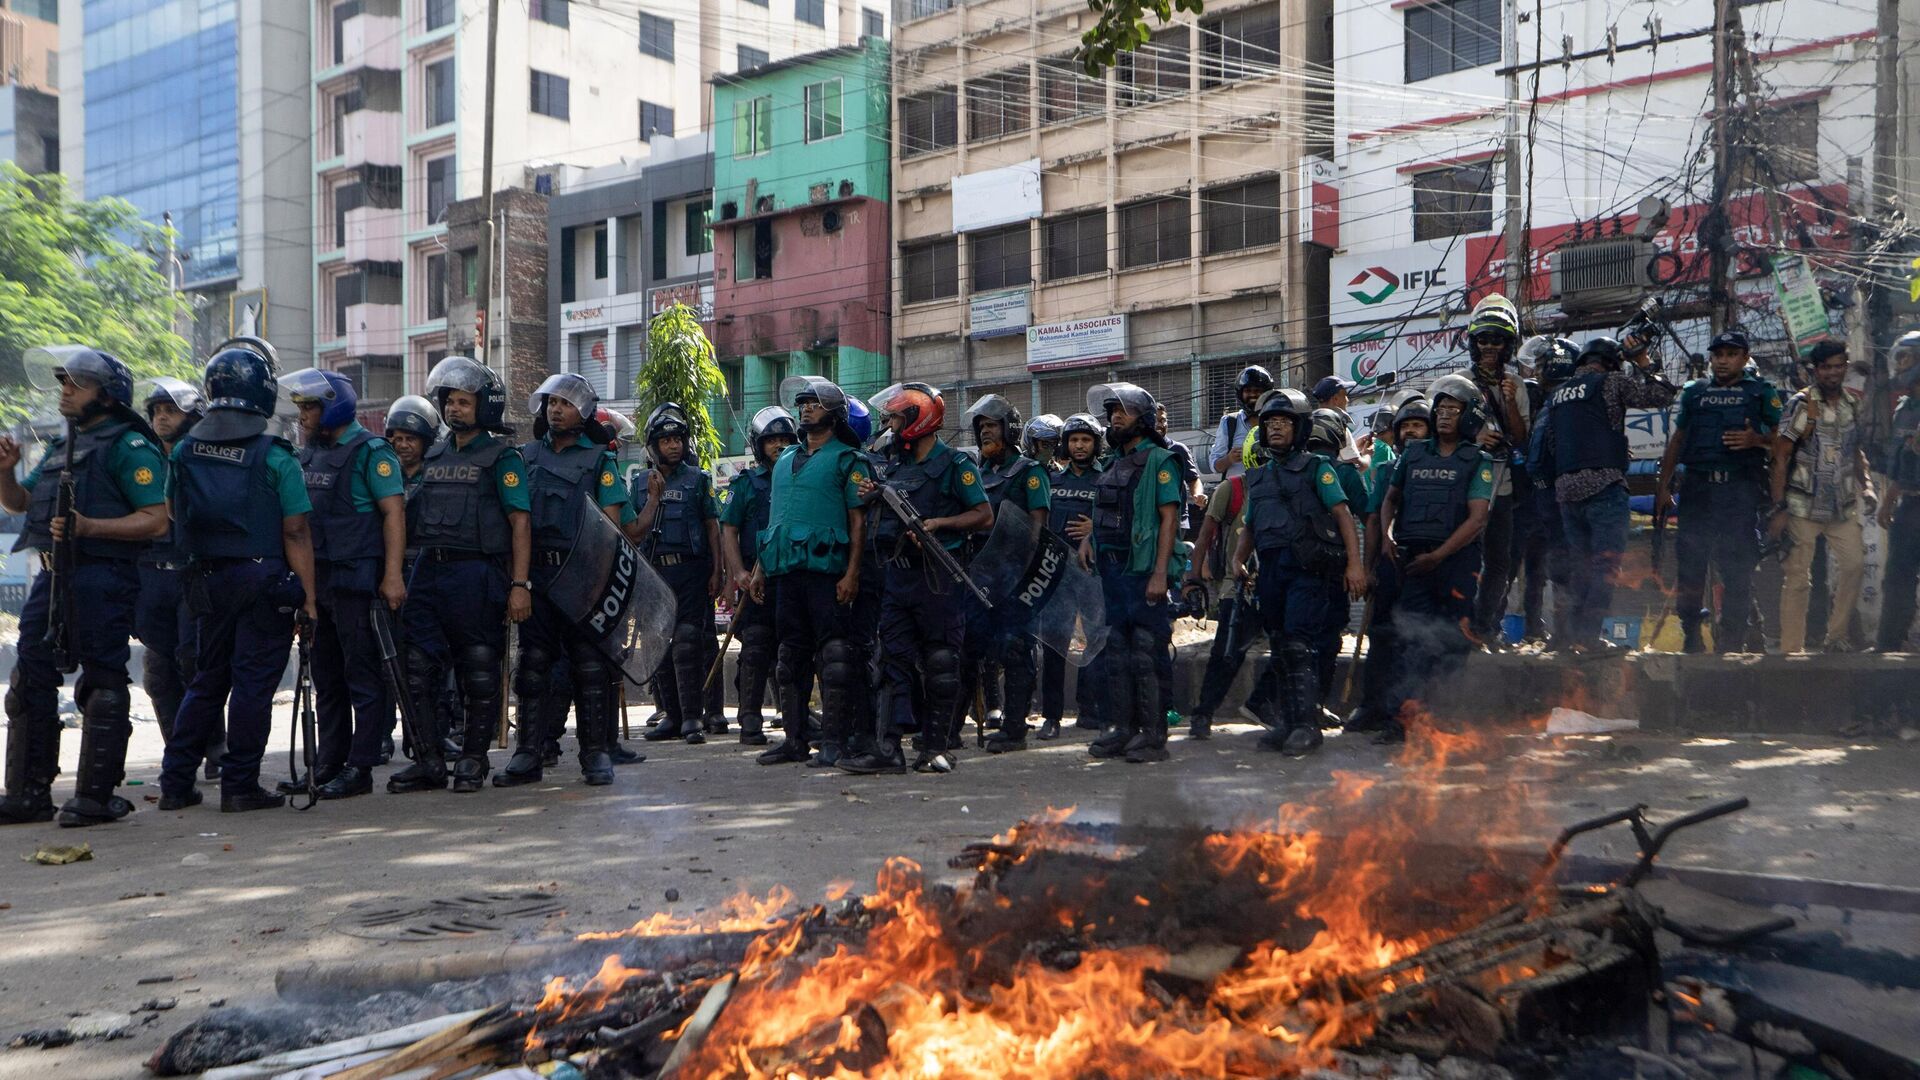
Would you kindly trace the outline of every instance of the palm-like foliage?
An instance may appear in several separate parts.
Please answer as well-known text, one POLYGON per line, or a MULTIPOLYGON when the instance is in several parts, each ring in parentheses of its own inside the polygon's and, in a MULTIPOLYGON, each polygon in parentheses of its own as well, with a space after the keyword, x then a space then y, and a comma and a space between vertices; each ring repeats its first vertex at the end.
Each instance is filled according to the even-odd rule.
POLYGON ((685 411, 692 434, 689 451, 697 457, 700 468, 710 468, 719 456, 723 444, 708 412, 707 402, 726 395, 725 376, 715 359, 713 347, 701 328, 692 308, 678 303, 652 318, 648 330, 648 354, 636 380, 636 397, 641 404, 635 421, 643 426, 649 414, 660 404, 673 401, 685 411))

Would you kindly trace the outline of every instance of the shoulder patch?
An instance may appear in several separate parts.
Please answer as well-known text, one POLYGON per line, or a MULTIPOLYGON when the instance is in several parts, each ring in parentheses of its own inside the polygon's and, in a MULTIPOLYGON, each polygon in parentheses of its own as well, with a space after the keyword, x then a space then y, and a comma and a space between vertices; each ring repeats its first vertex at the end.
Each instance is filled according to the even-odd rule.
POLYGON ((600 483, 602 487, 612 487, 615 483, 615 479, 614 474, 610 471, 603 471, 601 477, 600 483))
POLYGON ((1163 469, 1158 472, 1157 481, 1163 484, 1172 482, 1172 475, 1170 471, 1163 469))
POLYGON ((1041 485, 1041 479, 1037 474, 1029 476, 1027 487, 1031 490, 1038 490, 1041 485))
POLYGON ((867 478, 865 474, 857 468, 850 471, 849 476, 850 481, 856 484, 861 484, 866 482, 867 478))
POLYGON ((1491 482, 1493 478, 1493 475, 1490 469, 1482 468, 1480 475, 1480 480, 1483 482, 1491 482))
POLYGON ((977 480, 976 474, 969 470, 963 470, 960 477, 963 484, 969 485, 974 484, 977 480))
POLYGON ((133 478, 134 482, 139 485, 144 486, 151 484, 154 479, 154 475, 151 469, 143 466, 138 468, 134 471, 133 478))
POLYGON ((149 445, 142 435, 135 433, 129 435, 128 446, 132 448, 142 448, 149 445))
POLYGON ((384 479, 393 476, 393 469, 390 462, 383 460, 377 463, 375 472, 384 479))
POLYGON ((1336 483, 1336 479, 1332 473, 1323 471, 1321 475, 1320 482, 1324 485, 1331 485, 1336 483))
POLYGON ((513 471, 509 471, 503 475, 502 481, 505 486, 511 488, 519 486, 520 482, 519 474, 513 471))

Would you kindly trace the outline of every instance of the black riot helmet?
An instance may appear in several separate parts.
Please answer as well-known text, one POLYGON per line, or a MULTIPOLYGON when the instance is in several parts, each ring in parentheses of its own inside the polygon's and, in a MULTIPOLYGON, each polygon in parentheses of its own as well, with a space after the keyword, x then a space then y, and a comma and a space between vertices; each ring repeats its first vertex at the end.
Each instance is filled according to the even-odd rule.
POLYGON ((196 437, 210 441, 227 442, 253 437, 265 432, 274 412, 279 393, 277 365, 271 346, 257 339, 241 338, 224 343, 214 351, 204 368, 203 386, 208 408, 207 416, 196 426, 196 437))
POLYGON ((664 437, 676 436, 691 440, 691 427, 685 412, 677 403, 667 402, 658 406, 649 414, 644 429, 644 440, 649 449, 664 437))
POLYGON ((437 363, 429 373, 425 388, 425 394, 451 429, 457 432, 473 430, 511 434, 513 430, 505 424, 506 389, 499 376, 489 368, 470 357, 448 356, 437 363), (476 417, 472 424, 456 424, 447 419, 446 397, 448 393, 455 390, 471 393, 476 398, 476 417))
POLYGON ((407 432, 418 437, 429 446, 438 438, 441 426, 440 418, 433 405, 424 398, 417 395, 407 395, 395 400, 388 408, 384 425, 384 433, 390 436, 395 431, 407 432))
POLYGON ((1267 456, 1276 458, 1285 456, 1296 449, 1304 448, 1310 436, 1314 408, 1306 394, 1297 389, 1289 387, 1270 390, 1263 394, 1256 408, 1256 421, 1259 425, 1257 444, 1267 456), (1286 416, 1292 420, 1292 440, 1288 445, 1277 447, 1269 446, 1265 426, 1267 420, 1277 416, 1286 416))
POLYGON ((1438 379, 1427 390, 1435 406, 1443 397, 1458 402, 1461 407, 1456 434, 1461 442, 1472 442, 1486 424, 1485 395, 1469 376, 1455 372, 1438 379))
POLYGON ((572 404, 582 418, 581 436, 594 444, 606 446, 616 437, 614 431, 597 419, 599 404, 598 393, 589 381, 577 373, 562 372, 551 375, 529 396, 527 406, 533 417, 533 431, 535 438, 543 438, 548 432, 547 406, 550 398, 558 398, 572 404))
POLYGON ((1313 410, 1310 418, 1309 433, 1306 448, 1311 451, 1336 457, 1347 446, 1349 439, 1349 423, 1346 414, 1336 409, 1323 407, 1313 410))
POLYGON ((1589 364, 1598 364, 1608 372, 1620 370, 1625 361, 1625 351, 1620 342, 1610 336, 1597 336, 1590 339, 1580 352, 1578 359, 1579 365, 1583 367, 1589 364))
POLYGON ((1022 419, 1017 409, 1001 395, 991 393, 982 396, 966 412, 966 420, 978 446, 980 425, 983 420, 996 421, 1000 426, 1002 446, 1016 449, 1021 435, 1022 419))
POLYGON ((1137 435, 1163 446, 1165 442, 1156 427, 1157 402, 1151 393, 1136 384, 1125 382, 1100 383, 1089 389, 1086 399, 1089 413, 1110 421, 1106 431, 1107 442, 1116 451, 1123 451, 1127 441, 1137 435), (1115 406, 1132 419, 1124 426, 1113 424, 1110 415, 1115 406))
POLYGON ((799 435, 797 422, 788 410, 780 406, 775 405, 763 408, 756 412, 750 420, 748 431, 748 442, 755 460, 763 465, 771 464, 772 459, 765 450, 764 441, 776 437, 784 437, 797 441, 799 435))
POLYGON ((1273 388, 1274 380, 1267 369, 1260 365, 1249 365, 1239 372, 1236 382, 1236 392, 1242 393, 1250 388, 1263 392, 1273 388))
POLYGON ((1414 396, 1404 401, 1393 411, 1392 426, 1395 437, 1404 452, 1405 437, 1401 430, 1403 424, 1414 419, 1426 423, 1431 435, 1432 423, 1430 401, 1423 396, 1414 396))

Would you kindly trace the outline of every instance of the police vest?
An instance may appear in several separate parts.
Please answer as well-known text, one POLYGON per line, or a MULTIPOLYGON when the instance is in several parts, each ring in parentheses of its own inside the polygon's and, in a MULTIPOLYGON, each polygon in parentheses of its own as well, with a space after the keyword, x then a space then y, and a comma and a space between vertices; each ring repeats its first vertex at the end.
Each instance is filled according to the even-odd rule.
POLYGON ((182 439, 175 463, 172 513, 187 552, 194 558, 253 559, 283 556, 282 530, 284 514, 279 495, 266 461, 275 444, 291 449, 284 441, 265 433, 232 442, 209 442, 191 433, 182 439))
POLYGON ((772 471, 770 467, 757 466, 734 476, 729 485, 729 500, 736 502, 745 500, 745 515, 739 527, 742 557, 751 565, 758 555, 762 536, 768 527, 771 503, 772 471))
MULTIPOLYGON (((134 512, 111 470, 112 447, 131 426, 125 422, 104 421, 74 434, 72 465, 75 484, 74 511, 89 518, 115 519, 134 512)), ((39 478, 30 494, 26 526, 12 549, 18 551, 30 548, 52 550, 51 524, 60 490, 59 476, 66 463, 65 438, 56 438, 48 446, 39 478)), ((146 543, 93 537, 77 537, 74 550, 88 558, 130 560, 142 554, 146 543)))
POLYGON ((1116 457, 1099 476, 1095 490, 1095 541, 1098 546, 1126 550, 1131 548, 1135 494, 1154 444, 1144 440, 1132 453, 1116 457))
POLYGON ((1475 473, 1483 465, 1483 456, 1474 445, 1462 443, 1449 455, 1440 455, 1430 439, 1410 444, 1401 466, 1405 471, 1400 503, 1393 530, 1397 543, 1444 543, 1467 517, 1468 492, 1475 473))
POLYGON ((1054 474, 1048 525, 1055 533, 1064 537, 1066 525, 1076 518, 1083 516, 1091 518, 1094 514, 1096 490, 1100 477, 1099 469, 1092 467, 1083 472, 1077 472, 1070 466, 1054 474))
POLYGON ((1550 397, 1553 470, 1560 475, 1591 469, 1610 469, 1624 473, 1628 462, 1628 444, 1624 431, 1616 429, 1611 420, 1602 388, 1607 376, 1605 372, 1588 372, 1555 389, 1550 397))
POLYGON ((1690 381, 1682 391, 1681 403, 1688 420, 1680 460, 1685 465, 1720 469, 1766 470, 1769 452, 1764 448, 1733 451, 1724 444, 1723 435, 1750 426, 1756 432, 1763 432, 1766 406, 1775 392, 1770 385, 1758 379, 1743 377, 1739 382, 1723 386, 1704 379, 1690 381))
MULTIPOLYGON (((666 480, 660 499, 661 504, 654 520, 654 536, 648 538, 646 550, 652 554, 702 556, 708 554, 703 508, 710 482, 706 473, 682 463, 666 480)), ((633 500, 637 506, 645 506, 647 473, 643 472, 635 476, 633 484, 633 500)))
POLYGON ((1290 550, 1293 544, 1304 536, 1314 515, 1325 508, 1314 488, 1320 459, 1316 454, 1293 453, 1283 460, 1244 473, 1247 520, 1257 551, 1290 550))
POLYGON ((860 469, 858 452, 838 440, 829 440, 819 450, 805 454, 805 468, 799 468, 804 450, 800 445, 787 448, 773 466, 769 500, 769 523, 761 542, 761 559, 766 575, 773 576, 799 570, 838 574, 845 572, 850 550, 844 488, 851 470, 860 469))
POLYGON ((1920 397, 1907 397, 1895 411, 1891 423, 1891 444, 1887 462, 1887 469, 1891 479, 1899 485, 1902 491, 1913 491, 1920 488, 1920 397))
POLYGON ((1025 476, 1030 468, 1037 467, 1037 462, 1017 452, 996 468, 982 461, 982 482, 990 505, 997 515, 1003 501, 1020 486, 1015 481, 1025 476))
POLYGON ((511 449, 505 442, 491 441, 476 449, 460 450, 449 437, 435 444, 425 455, 419 489, 408 507, 414 542, 421 549, 440 549, 504 555, 511 551, 511 531, 505 508, 498 496, 494 474, 499 459, 511 449))
MULTIPOLYGON (((904 455, 891 465, 886 476, 886 485, 901 494, 922 518, 952 517, 967 509, 959 498, 952 494, 948 475, 954 467, 969 468, 973 465, 956 452, 936 452, 919 461, 904 455)), ((890 545, 898 541, 905 528, 891 511, 881 509, 875 531, 877 542, 890 545)))
MULTIPOLYGON (((363 561, 380 559, 384 553, 382 517, 375 506, 363 511, 354 509, 351 497, 352 472, 376 444, 371 433, 363 430, 345 443, 326 446, 308 445, 301 450, 299 458, 312 509, 308 519, 316 561, 341 567, 363 561)), ((375 564, 357 567, 365 579, 361 585, 368 591, 372 590, 375 564)), ((335 584, 347 585, 336 572, 332 579, 335 584)))
POLYGON ((521 451, 528 473, 532 541, 535 548, 570 551, 578 530, 580 497, 584 495, 589 503, 598 504, 595 494, 604 462, 604 454, 594 444, 580 443, 565 452, 557 451, 544 440, 537 439, 522 446, 521 451))

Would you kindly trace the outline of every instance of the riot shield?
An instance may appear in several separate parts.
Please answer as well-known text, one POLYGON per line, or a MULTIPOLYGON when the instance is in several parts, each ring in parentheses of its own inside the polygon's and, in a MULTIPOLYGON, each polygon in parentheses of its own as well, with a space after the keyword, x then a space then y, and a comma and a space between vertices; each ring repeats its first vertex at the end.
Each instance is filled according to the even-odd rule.
POLYGON ((1025 514, 1015 509, 1000 512, 987 540, 969 570, 992 599, 994 613, 1012 618, 1030 617, 1029 632, 1046 647, 1077 667, 1083 667, 1096 657, 1107 640, 1104 597, 1099 580, 1079 567, 1073 546, 1050 529, 1036 524, 1025 514))
POLYGON ((636 686, 651 678, 668 651, 674 624, 676 602, 672 591, 621 532, 585 494, 578 495, 576 511, 578 524, 574 545, 547 588, 547 596, 562 615, 590 639, 636 686))

